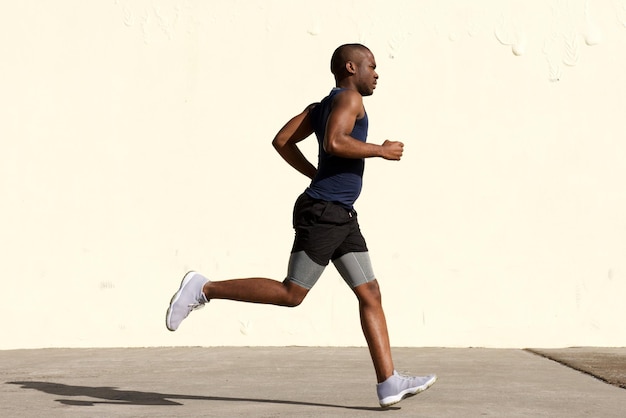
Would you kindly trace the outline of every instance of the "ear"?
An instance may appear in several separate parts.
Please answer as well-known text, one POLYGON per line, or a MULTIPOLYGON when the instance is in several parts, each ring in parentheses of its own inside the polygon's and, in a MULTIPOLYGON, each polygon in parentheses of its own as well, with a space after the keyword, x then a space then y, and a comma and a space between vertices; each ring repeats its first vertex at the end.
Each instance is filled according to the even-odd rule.
POLYGON ((345 65, 346 71, 350 74, 355 74, 357 70, 356 67, 355 63, 352 61, 347 61, 345 65))

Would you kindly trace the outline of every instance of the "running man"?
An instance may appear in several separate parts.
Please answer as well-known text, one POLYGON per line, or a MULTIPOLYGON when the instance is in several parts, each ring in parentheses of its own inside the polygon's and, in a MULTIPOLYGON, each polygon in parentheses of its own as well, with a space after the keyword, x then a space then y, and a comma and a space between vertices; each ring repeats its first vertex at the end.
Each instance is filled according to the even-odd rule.
POLYGON ((331 260, 358 300, 362 328, 377 376, 377 393, 381 407, 392 405, 431 386, 437 380, 435 375, 419 377, 404 376, 397 373, 393 363, 387 327, 378 283, 373 271, 366 243, 361 233, 353 205, 361 192, 365 158, 378 157, 388 160, 401 160, 404 145, 400 142, 386 140, 381 144, 367 143, 368 117, 363 104, 363 97, 372 95, 378 80, 375 58, 368 48, 360 44, 345 44, 336 49, 331 59, 331 69, 337 86, 320 102, 309 105, 305 110, 291 119, 277 134, 272 143, 284 160, 299 172, 311 179, 310 185, 298 198, 295 204, 293 218, 295 237, 288 265, 288 272, 284 281, 262 278, 253 278, 211 281, 195 271, 185 274, 179 289, 172 298, 165 318, 168 330, 175 331, 191 311, 213 299, 221 299, 293 307, 301 303, 331 260), (315 132, 319 145, 319 155, 317 168, 307 160, 298 147, 298 143, 315 132))

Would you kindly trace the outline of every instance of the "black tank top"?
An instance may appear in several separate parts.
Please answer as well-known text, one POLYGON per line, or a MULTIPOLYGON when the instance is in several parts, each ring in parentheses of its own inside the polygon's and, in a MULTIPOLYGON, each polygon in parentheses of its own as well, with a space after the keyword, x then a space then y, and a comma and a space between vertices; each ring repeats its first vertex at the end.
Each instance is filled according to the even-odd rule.
MULTIPOLYGON (((337 203, 351 210, 360 193, 362 188, 362 180, 364 169, 364 159, 350 159, 331 155, 324 150, 324 137, 328 118, 332 108, 334 96, 346 89, 340 88, 335 88, 322 101, 311 110, 311 116, 319 147, 318 156, 318 169, 317 174, 305 192, 313 198, 337 203)), ((356 120, 351 136, 359 141, 366 142, 368 127, 367 112, 364 117, 356 120)))

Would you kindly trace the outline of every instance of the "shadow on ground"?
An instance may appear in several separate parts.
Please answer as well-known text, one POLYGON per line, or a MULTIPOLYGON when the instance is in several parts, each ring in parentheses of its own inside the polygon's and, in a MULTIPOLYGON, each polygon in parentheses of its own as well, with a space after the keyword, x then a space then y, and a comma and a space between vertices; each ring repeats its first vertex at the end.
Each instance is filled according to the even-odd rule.
POLYGON ((94 398, 99 400, 57 399, 55 401, 65 405, 80 406, 92 406, 96 404, 129 405, 170 406, 182 405, 178 400, 222 401, 231 402, 250 402, 270 404, 300 405, 368 411, 381 411, 401 408, 387 408, 365 407, 338 405, 309 402, 286 400, 215 396, 204 396, 173 394, 166 394, 155 392, 148 392, 129 390, 122 390, 115 387, 95 387, 70 385, 52 382, 34 381, 13 381, 6 384, 20 385, 23 389, 33 389, 44 393, 66 397, 83 397, 94 398))

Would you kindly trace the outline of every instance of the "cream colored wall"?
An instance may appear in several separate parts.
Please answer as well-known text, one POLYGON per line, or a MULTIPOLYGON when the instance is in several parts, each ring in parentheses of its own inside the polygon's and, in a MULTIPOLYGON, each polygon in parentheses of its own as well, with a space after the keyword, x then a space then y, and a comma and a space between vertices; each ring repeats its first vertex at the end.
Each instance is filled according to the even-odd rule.
MULTIPOLYGON (((61 0, 8 2, 0 15, 0 105, 0 192, 2 196, 0 286, 1 348, 187 345, 363 345, 355 298, 330 267, 301 307, 291 309, 215 301, 189 318, 175 334, 165 330, 163 317, 170 297, 187 269, 197 269, 215 280, 261 274, 283 280, 292 237, 290 218, 293 201, 308 183, 282 162, 269 144, 274 134, 288 118, 327 93, 333 84, 327 63, 334 48, 344 42, 365 42, 377 57, 380 82, 375 95, 364 100, 370 116, 370 141, 403 140, 406 144, 403 162, 367 161, 364 193, 356 206, 382 288, 393 346, 626 346, 623 320, 626 315, 626 124, 626 1, 541 0, 411 1, 198 1, 132 0, 104 1, 61 0)), ((304 144, 306 154, 315 159, 314 138, 304 144)))

